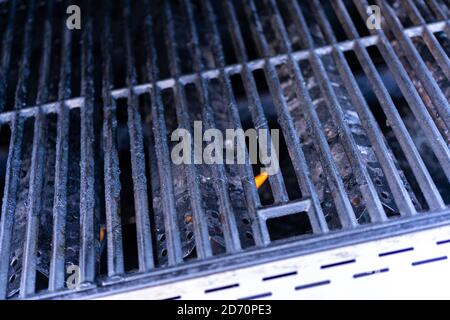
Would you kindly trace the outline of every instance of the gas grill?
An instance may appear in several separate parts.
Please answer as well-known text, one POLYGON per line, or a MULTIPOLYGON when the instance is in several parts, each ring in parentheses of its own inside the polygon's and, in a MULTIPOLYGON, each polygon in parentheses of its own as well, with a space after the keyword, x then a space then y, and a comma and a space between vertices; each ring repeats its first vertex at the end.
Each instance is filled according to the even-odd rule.
MULTIPOLYGON (((0 299, 28 299, 125 297, 136 294, 149 298, 200 298, 213 293, 218 297, 257 299, 277 296, 270 289, 258 290, 259 282, 252 283, 254 294, 237 292, 229 296, 224 292, 242 287, 239 278, 260 276, 265 285, 271 280, 303 274, 313 280, 293 287, 291 292, 328 285, 332 280, 296 268, 311 260, 323 270, 356 263, 355 250, 383 257, 416 250, 402 237, 417 234, 416 243, 426 243, 428 230, 435 230, 433 247, 441 249, 449 241, 450 209, 450 7, 447 0, 285 0, 156 0, 122 1, 0 0, 0 182, 1 205, 0 228, 0 299), (249 143, 230 142, 237 147, 245 147, 245 164, 175 164, 170 157, 176 143, 170 136, 178 127, 193 133, 195 121, 202 121, 203 129, 255 129, 279 130, 279 172, 269 176, 266 182, 257 183, 263 164, 249 162, 249 143), (68 6, 80 7, 81 29, 68 28, 68 6), (181 283, 193 290, 197 284, 202 296, 189 295, 181 283), (320 254, 328 253, 342 260, 326 263, 320 254), (391 249, 390 238, 405 246, 391 249)), ((379 268, 353 274, 354 279, 391 272, 382 264, 379 268)), ((444 252, 437 258, 412 262, 412 266, 448 259, 444 252)))

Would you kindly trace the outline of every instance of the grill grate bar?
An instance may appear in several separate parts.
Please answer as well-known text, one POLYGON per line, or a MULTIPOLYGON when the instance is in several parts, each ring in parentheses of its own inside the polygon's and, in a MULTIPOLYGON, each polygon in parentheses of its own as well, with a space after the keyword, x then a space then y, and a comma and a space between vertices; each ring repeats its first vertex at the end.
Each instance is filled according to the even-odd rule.
MULTIPOLYGON (((420 188, 430 208, 434 210, 443 209, 445 205, 430 175, 428 170, 423 161, 392 100, 373 62, 369 56, 366 47, 360 41, 356 41, 354 51, 373 89, 388 120, 392 125, 392 129, 417 179, 420 188)), ((337 0, 336 10, 338 18, 342 24, 348 35, 357 39, 359 36, 346 8, 341 0, 337 0)), ((372 141, 372 143, 375 147, 378 143, 372 141)), ((391 186, 394 192, 396 186, 391 186)), ((384 156, 377 156, 380 160, 384 156)), ((379 138, 375 140, 379 142, 379 138)), ((385 175, 391 179, 389 175, 385 175)))
POLYGON ((0 226, 0 299, 4 299, 6 295, 8 280, 8 271, 10 263, 10 249, 16 204, 17 202, 16 198, 21 162, 21 154, 23 131, 24 122, 20 115, 14 115, 11 126, 11 134, 9 152, 7 164, 2 208, 2 212, 0 226))
MULTIPOLYGON (((232 4, 228 2, 223 3, 226 7, 228 25, 235 49, 238 60, 241 64, 242 69, 241 72, 243 82, 249 105, 249 110, 255 128, 262 129, 269 133, 269 125, 263 109, 261 101, 252 72, 247 62, 248 58, 241 31, 235 15, 234 9, 232 4)), ((269 176, 269 180, 275 203, 282 203, 287 201, 288 197, 284 182, 284 179, 280 171, 275 174, 269 176)), ((268 133, 266 137, 272 139, 271 135, 268 133)), ((225 69, 227 73, 229 72, 225 69)))
MULTIPOLYGON (((40 107, 35 119, 33 141, 32 157, 30 173, 28 201, 29 203, 27 214, 27 225, 25 237, 21 279, 20 286, 20 296, 25 297, 29 295, 34 294, 36 282, 36 259, 39 225, 39 216, 41 204, 41 194, 43 185, 45 146, 45 130, 46 118, 40 107)), ((50 63, 52 43, 52 28, 53 0, 47 2, 46 13, 45 28, 44 32, 41 61, 40 76, 38 85, 39 89, 36 104, 41 105, 48 97, 48 84, 50 69, 50 63)))
MULTIPOLYGON (((367 204, 367 208, 372 222, 379 222, 387 220, 387 216, 385 214, 380 200, 375 189, 374 185, 367 172, 362 161, 360 153, 357 150, 356 144, 346 121, 335 92, 331 85, 331 82, 327 74, 321 58, 317 55, 312 46, 310 60, 314 74, 317 78, 329 110, 334 121, 339 128, 338 133, 343 142, 343 146, 346 151, 352 166, 356 181, 359 184, 361 193, 367 204)), ((322 15, 318 14, 318 19, 319 25, 323 25, 323 19, 322 15)), ((305 32, 310 33, 309 28, 305 32)))
MULTIPOLYGON (((20 110, 14 110, 2 113, 0 113, 0 124, 11 123, 15 115, 19 115, 24 118, 28 118, 36 116, 40 109, 44 114, 57 114, 59 107, 61 103, 60 101, 56 101, 37 106, 33 106, 24 108, 20 110)), ((71 98, 64 101, 69 109, 78 109, 82 103, 83 97, 74 97, 76 98, 71 98)))
MULTIPOLYGON (((191 207, 193 214, 194 237, 197 250, 197 254, 199 258, 208 257, 212 255, 212 251, 209 239, 208 228, 204 209, 202 203, 202 198, 200 190, 196 166, 189 165, 184 165, 184 169, 189 187, 189 191, 191 207)), ((179 58, 176 45, 174 23, 172 13, 172 9, 169 2, 165 2, 165 17, 167 21, 166 26, 166 45, 168 49, 171 69, 171 76, 174 77, 176 82, 174 90, 176 106, 177 119, 179 126, 187 130, 192 134, 190 127, 190 123, 184 88, 179 78, 180 72, 179 58)), ((190 158, 192 162, 194 158, 194 149, 191 142, 191 151, 190 158)))
POLYGON ((314 233, 324 233, 328 232, 328 227, 323 214, 318 197, 316 193, 312 182, 309 176, 309 170, 306 164, 306 160, 291 116, 288 109, 282 90, 280 82, 274 66, 269 59, 269 50, 266 39, 263 32, 260 19, 256 13, 256 9, 253 1, 245 1, 245 11, 249 20, 253 36, 256 40, 257 49, 264 58, 264 70, 269 87, 275 106, 278 117, 278 121, 283 131, 290 155, 293 162, 294 169, 304 197, 310 197, 312 203, 313 209, 308 212, 312 228, 314 233))
MULTIPOLYGON (((174 265, 183 261, 183 257, 180 230, 175 216, 176 208, 175 204, 172 171, 167 159, 169 159, 169 149, 166 139, 167 135, 167 131, 164 113, 164 106, 161 100, 161 93, 159 88, 156 84, 156 79, 158 72, 156 61, 156 55, 153 35, 151 31, 153 25, 151 15, 148 11, 146 14, 146 27, 147 31, 146 38, 149 57, 147 68, 147 73, 153 85, 150 90, 151 98, 151 112, 153 123, 153 131, 157 147, 156 152, 161 189, 161 195, 163 198, 163 208, 166 239, 168 247, 168 256, 170 265, 174 265)), ((207 246, 208 243, 206 222, 204 220, 204 215, 198 210, 201 205, 199 192, 196 198, 191 199, 193 206, 192 208, 197 221, 194 221, 198 254, 201 257, 210 255, 211 248, 207 246)), ((194 185, 198 188, 198 183, 193 176, 189 177, 194 180, 194 185)), ((197 191, 193 190, 194 194, 197 191)), ((169 9, 167 9, 170 15, 169 9)))
POLYGON ((38 106, 38 110, 42 111, 41 107, 48 99, 49 94, 48 85, 50 77, 51 54, 53 43, 52 39, 53 33, 53 29, 52 24, 54 8, 54 0, 49 0, 47 4, 46 11, 46 19, 44 23, 44 28, 43 43, 41 55, 41 64, 39 72, 38 91, 36 101, 36 105, 38 106))
MULTIPOLYGON (((450 152, 437 127, 425 106, 407 73, 393 49, 382 29, 376 31, 379 38, 377 45, 379 49, 394 77, 400 89, 412 110, 418 122, 425 134, 440 164, 448 179, 450 179, 450 152)), ((367 17, 362 3, 355 1, 355 5, 363 17, 367 17)))
MULTIPOLYGON (((438 19, 443 20, 447 20, 447 15, 444 10, 442 10, 440 6, 437 4, 436 0, 429 0, 428 3, 431 9, 438 18, 438 19)), ((446 23, 447 27, 449 25, 448 21, 446 23)), ((447 31, 448 34, 448 29, 446 29, 447 31)))
POLYGON ((376 155, 384 172, 387 180, 399 209, 401 215, 406 215, 417 214, 411 199, 403 183, 385 142, 378 138, 383 135, 378 125, 365 100, 353 74, 342 52, 335 46, 337 41, 333 31, 329 23, 324 17, 323 8, 318 1, 313 1, 314 6, 320 16, 319 21, 322 27, 325 37, 328 38, 333 45, 333 56, 336 64, 342 76, 343 82, 352 101, 361 119, 361 123, 367 133, 376 155))
MULTIPOLYGON (((185 165, 184 169, 186 173, 187 182, 190 187, 189 189, 193 214, 194 233, 198 258, 212 256, 212 251, 209 242, 208 228, 205 213, 202 204, 202 200, 195 166, 185 165)), ((175 36, 174 23, 172 14, 172 10, 169 3, 166 3, 165 11, 167 23, 166 32, 167 33, 166 42, 169 52, 169 59, 171 66, 171 73, 176 82, 175 89, 175 95, 177 119, 180 126, 185 129, 190 131, 189 118, 186 99, 183 85, 179 78, 180 74, 179 58, 177 52, 177 48, 175 40, 175 36)), ((191 145, 191 162, 193 159, 193 149, 191 145)))
MULTIPOLYGON (((417 71, 416 75, 422 83, 434 105, 447 127, 450 122, 450 105, 442 91, 434 79, 414 45, 411 39, 405 35, 402 31, 404 28, 389 5, 383 1, 378 1, 379 6, 383 8, 385 13, 384 17, 391 30, 399 42, 404 51, 407 58, 417 71)), ((426 27, 425 32, 426 34, 426 27)))
MULTIPOLYGON (((423 28, 423 38, 430 51, 446 76, 450 81, 450 60, 447 54, 444 50, 435 36, 430 30, 420 12, 414 2, 410 0, 402 0, 402 2, 406 8, 409 15, 413 22, 422 26, 423 28)), ((449 21, 446 21, 447 26, 449 21)))
MULTIPOLYGON (((22 118, 16 114, 13 119, 12 125, 11 142, 12 147, 10 149, 7 167, 7 176, 5 184, 3 205, 2 212, 2 220, 0 228, 0 252, 1 256, 0 269, 0 298, 5 298, 9 279, 8 277, 10 261, 12 232, 17 201, 17 189, 20 177, 21 157, 21 153, 24 123, 22 118)), ((23 42, 23 48, 19 67, 20 73, 16 89, 15 102, 15 110, 19 109, 25 104, 26 98, 26 84, 29 74, 29 62, 31 50, 31 32, 34 21, 35 7, 34 1, 31 1, 27 11, 27 22, 24 33, 23 42)))
POLYGON ((62 27, 64 31, 62 40, 60 72, 58 90, 58 99, 60 102, 57 109, 58 114, 57 127, 56 155, 55 172, 55 189, 53 205, 53 217, 52 246, 49 277, 49 292, 56 291, 64 288, 65 274, 65 236, 67 209, 68 200, 67 195, 68 171, 68 152, 69 144, 68 140, 70 124, 69 117, 69 108, 64 100, 70 97, 71 93, 70 84, 72 76, 72 32, 64 26, 64 21, 62 27))
MULTIPOLYGON (((234 127, 239 130, 242 130, 242 127, 239 113, 233 93, 229 76, 225 71, 225 59, 224 52, 218 29, 216 17, 212 8, 210 0, 205 0, 203 8, 205 12, 212 35, 214 56, 220 69, 220 77, 221 83, 226 99, 226 103, 229 107, 234 127)), ((257 246, 263 246, 269 239, 263 238, 263 234, 260 225, 257 210, 261 205, 254 179, 253 171, 249 163, 249 158, 247 148, 238 138, 237 145, 238 150, 244 150, 245 164, 238 167, 242 176, 241 180, 244 190, 248 211, 251 218, 252 225, 253 237, 257 246)), ((281 201, 277 191, 275 197, 276 201, 281 201)), ((287 197, 286 193, 283 193, 283 199, 287 197)), ((281 176, 279 172, 277 173, 281 176)))
POLYGON ((32 47, 32 31, 34 23, 35 15, 35 9, 36 5, 35 0, 31 0, 28 7, 27 12, 26 24, 25 24, 22 54, 18 74, 19 74, 16 89, 14 103, 14 109, 18 110, 26 106, 27 94, 27 83, 30 73, 30 62, 32 47))
POLYGON ((9 9, 8 22, 6 30, 3 36, 2 50, 1 54, 2 58, 0 68, 0 111, 1 113, 4 109, 6 101, 6 96, 7 82, 10 64, 14 31, 14 26, 16 18, 17 6, 17 0, 10 0, 11 5, 9 9))
MULTIPOLYGON (((325 135, 317 113, 313 105, 311 97, 308 92, 304 79, 299 66, 292 57, 292 46, 281 18, 278 8, 274 2, 270 1, 270 6, 275 14, 279 31, 282 36, 284 46, 288 53, 290 70, 294 76, 296 87, 296 93, 305 109, 307 121, 306 122, 313 135, 318 141, 318 145, 321 155, 321 162, 329 180, 328 184, 333 196, 341 222, 343 227, 347 228, 351 228, 358 225, 353 209, 351 205, 340 174, 338 170, 325 135)), ((289 4, 291 12, 295 12, 299 19, 295 20, 298 24, 299 30, 306 30, 306 25, 303 16, 297 15, 300 14, 298 5, 294 2, 289 4)), ((306 33, 304 39, 309 39, 306 33)))
POLYGON ((154 267, 152 240, 150 230, 150 226, 148 200, 145 166, 145 158, 143 142, 143 137, 141 117, 138 108, 138 101, 137 96, 133 91, 133 87, 137 82, 137 78, 133 55, 131 33, 130 35, 131 20, 130 1, 124 0, 123 18, 125 23, 124 28, 124 43, 126 55, 127 75, 127 85, 129 86, 128 97, 128 105, 127 109, 128 115, 128 126, 130 138, 130 146, 134 193, 138 250, 139 270, 143 272, 150 270, 154 267))
POLYGON ((23 297, 35 293, 36 271, 36 258, 38 234, 39 222, 39 217, 40 195, 42 191, 43 169, 43 164, 45 149, 44 138, 45 116, 40 111, 36 118, 33 141, 32 164, 30 174, 30 186, 28 198, 29 204, 27 212, 27 226, 25 238, 20 289, 20 296, 23 297))
MULTIPOLYGON (((219 205, 223 218, 223 231, 226 249, 230 253, 241 251, 241 245, 239 237, 239 232, 237 228, 236 219, 228 190, 228 179, 223 164, 214 164, 212 169, 215 189, 219 200, 219 205)), ((189 26, 188 28, 191 41, 190 51, 193 59, 194 69, 198 75, 198 81, 196 87, 198 91, 200 102, 202 106, 202 118, 205 129, 216 128, 213 112, 210 103, 207 89, 207 80, 200 74, 204 68, 201 60, 200 47, 197 30, 195 24, 192 10, 192 6, 189 0, 183 0, 189 26)))
POLYGON ((84 102, 80 107, 81 120, 80 141, 80 153, 81 157, 80 164, 80 237, 80 282, 92 282, 95 280, 96 268, 96 241, 98 238, 100 228, 94 226, 95 217, 95 188, 94 183, 95 166, 93 144, 95 135, 94 132, 93 115, 94 111, 94 90, 93 67, 93 25, 91 11, 91 6, 89 1, 85 1, 85 24, 83 29, 82 42, 82 91, 81 93, 84 98, 84 102))
POLYGON ((106 219, 107 263, 108 276, 113 276, 124 273, 124 257, 122 239, 122 229, 121 218, 119 213, 121 184, 119 174, 120 171, 116 137, 117 133, 116 104, 112 97, 110 89, 112 85, 112 62, 111 58, 112 46, 111 21, 111 11, 109 2, 106 1, 104 11, 105 11, 103 25, 102 49, 103 69, 103 76, 102 91, 104 106, 103 131, 104 159, 105 208, 106 219))

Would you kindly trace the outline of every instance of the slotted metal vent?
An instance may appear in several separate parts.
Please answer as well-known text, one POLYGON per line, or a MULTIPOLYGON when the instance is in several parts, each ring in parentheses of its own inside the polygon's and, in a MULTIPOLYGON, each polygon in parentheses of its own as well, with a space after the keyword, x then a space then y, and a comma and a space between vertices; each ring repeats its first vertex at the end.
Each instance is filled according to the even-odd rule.
POLYGON ((3 195, 0 228, 0 298, 87 297, 144 284, 153 285, 250 265, 450 223, 450 112, 449 7, 446 0, 396 0, 382 1, 340 0, 286 1, 270 0, 74 1, 0 1, 0 191, 3 195), (179 127, 193 132, 194 121, 201 121, 205 129, 278 129, 280 133, 280 172, 270 176, 269 181, 257 189, 254 180, 260 164, 229 165, 175 165, 171 160, 172 132, 179 127), (66 28, 67 7, 74 4, 81 6, 81 31, 66 28), (368 5, 380 6, 381 28, 368 28, 368 5), (71 286, 76 278, 82 284, 74 290, 71 286))

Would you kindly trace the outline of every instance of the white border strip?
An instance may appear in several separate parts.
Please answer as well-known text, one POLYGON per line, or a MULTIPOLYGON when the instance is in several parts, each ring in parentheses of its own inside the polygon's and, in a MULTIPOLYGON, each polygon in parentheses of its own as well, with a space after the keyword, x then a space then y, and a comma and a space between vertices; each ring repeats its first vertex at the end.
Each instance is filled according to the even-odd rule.
POLYGON ((219 299, 238 299, 251 297, 265 299, 395 299, 399 298, 418 299, 450 299, 450 226, 428 230, 331 250, 235 270, 144 289, 104 297, 99 299, 168 299, 172 298, 200 300, 219 299), (262 279, 276 277, 269 280, 262 279))

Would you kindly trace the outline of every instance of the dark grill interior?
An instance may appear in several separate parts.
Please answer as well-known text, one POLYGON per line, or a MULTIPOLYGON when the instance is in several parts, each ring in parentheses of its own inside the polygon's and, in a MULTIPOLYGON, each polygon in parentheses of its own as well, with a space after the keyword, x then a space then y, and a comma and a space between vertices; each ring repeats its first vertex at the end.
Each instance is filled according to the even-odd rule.
POLYGON ((335 238, 334 245, 367 239, 374 229, 387 236, 402 229, 402 221, 409 221, 410 229, 450 220, 450 113, 449 6, 447 0, 418 0, 360 1, 340 0, 286 1, 276 0, 66 1, 0 1, 0 191, 2 198, 0 233, 0 298, 16 298, 89 296, 139 283, 154 284, 207 272, 325 248, 325 242, 335 238), (280 129, 280 170, 257 190, 254 180, 262 165, 174 165, 169 156, 176 142, 171 141, 171 132, 180 127, 193 131, 193 122, 202 120, 204 129, 263 128, 280 129), (66 29, 66 8, 73 3, 82 7, 82 30, 66 29), (368 31, 366 6, 377 3, 382 9, 382 29, 368 31), (75 293, 67 289, 68 267, 73 265, 80 267, 81 289, 75 293))

